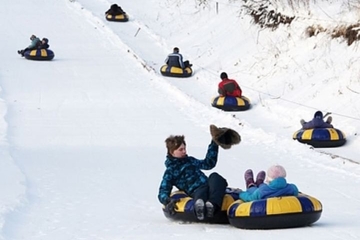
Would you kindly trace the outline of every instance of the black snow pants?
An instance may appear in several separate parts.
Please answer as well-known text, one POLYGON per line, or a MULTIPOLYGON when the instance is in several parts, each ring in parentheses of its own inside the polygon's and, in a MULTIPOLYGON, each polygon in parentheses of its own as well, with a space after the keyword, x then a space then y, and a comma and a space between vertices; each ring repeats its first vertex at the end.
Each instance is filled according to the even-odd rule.
POLYGON ((211 174, 210 175, 208 179, 208 183, 203 185, 196 189, 192 195, 190 196, 193 198, 194 202, 198 199, 203 199, 205 203, 207 201, 208 201, 212 203, 216 209, 221 209, 223 200, 225 194, 226 188, 228 184, 225 178, 215 172, 211 174))

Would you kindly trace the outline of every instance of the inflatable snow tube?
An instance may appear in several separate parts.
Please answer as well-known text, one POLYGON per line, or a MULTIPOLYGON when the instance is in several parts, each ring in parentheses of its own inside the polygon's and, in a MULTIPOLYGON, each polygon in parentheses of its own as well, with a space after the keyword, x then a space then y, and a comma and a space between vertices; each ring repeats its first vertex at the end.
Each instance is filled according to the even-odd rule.
POLYGON ((298 141, 302 143, 308 144, 316 148, 337 147, 341 146, 345 144, 346 140, 345 134, 341 131, 335 128, 316 128, 312 129, 305 129, 307 130, 302 129, 297 131, 293 134, 293 139, 298 141))
POLYGON ((241 96, 243 97, 236 97, 228 96, 224 97, 220 96, 216 96, 218 97, 213 98, 212 102, 212 106, 216 108, 221 109, 225 111, 244 111, 249 109, 250 107, 250 101, 247 97, 241 96))
POLYGON ((48 49, 37 49, 33 50, 30 50, 25 52, 24 55, 25 58, 31 60, 51 60, 55 57, 54 52, 48 49))
POLYGON ((123 14, 106 14, 106 20, 110 21, 121 22, 127 22, 129 19, 128 15, 125 13, 123 14))
POLYGON ((186 222, 201 222, 221 224, 228 224, 229 222, 227 215, 227 210, 230 205, 239 198, 238 196, 239 194, 236 189, 227 188, 226 193, 224 197, 223 203, 221 211, 216 212, 213 218, 206 218, 202 221, 198 220, 195 215, 194 210, 194 200, 185 193, 181 191, 176 191, 172 193, 170 197, 173 199, 180 199, 180 201, 176 204, 178 208, 175 215, 170 215, 166 210, 163 204, 163 209, 164 215, 168 218, 172 220, 186 222))
POLYGON ((190 77, 192 74, 192 69, 189 67, 187 67, 184 69, 177 67, 172 67, 167 65, 163 65, 160 70, 160 71, 163 76, 174 77, 190 77))
POLYGON ((315 222, 320 218, 322 211, 322 204, 316 198, 303 194, 299 194, 299 196, 276 197, 248 202, 244 202, 240 200, 235 201, 228 209, 228 216, 230 224, 238 228, 249 229, 270 229, 289 228, 306 226, 315 222))

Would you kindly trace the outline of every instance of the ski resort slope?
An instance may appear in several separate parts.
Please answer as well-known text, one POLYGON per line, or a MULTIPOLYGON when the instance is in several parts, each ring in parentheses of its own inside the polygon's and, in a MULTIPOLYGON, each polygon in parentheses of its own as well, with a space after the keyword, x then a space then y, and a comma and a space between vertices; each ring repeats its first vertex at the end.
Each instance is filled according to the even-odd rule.
POLYGON ((342 38, 333 39, 325 32, 309 39, 304 32, 306 27, 318 23, 329 29, 341 23, 355 23, 358 16, 342 4, 329 4, 325 0, 305 6, 276 5, 286 14, 298 16, 290 26, 279 26, 277 30, 263 29, 256 25, 240 6, 242 1, 208 1, 202 4, 195 0, 174 1, 136 0, 118 3, 129 15, 130 21, 126 23, 107 22, 103 15, 113 2, 105 0, 80 0, 70 1, 20 0, 4 2, 0 11, 0 29, 3 34, 0 74, 0 155, 0 240, 149 239, 244 239, 257 238, 278 239, 360 239, 356 215, 360 208, 360 194, 357 190, 360 180, 359 138, 360 122, 359 106, 360 98, 358 43, 348 46, 342 38), (209 124, 232 128, 240 133, 243 142, 229 150, 220 149, 218 165, 212 170, 224 175, 231 187, 244 188, 243 172, 251 167, 256 172, 280 163, 286 168, 289 182, 295 183, 301 191, 319 199, 324 206, 320 220, 310 227, 262 231, 237 229, 229 225, 185 224, 170 221, 164 217, 157 196, 159 184, 164 170, 165 150, 164 140, 171 134, 182 134, 186 136, 188 154, 199 158, 203 157, 210 141, 209 124), (292 139, 292 134, 300 128, 299 119, 310 120, 316 110, 332 113, 334 125, 347 135, 347 144, 339 148, 314 150, 292 139), (233 113, 224 112, 211 107, 211 99, 217 95, 217 86, 222 70, 238 81, 253 107, 248 111, 233 113), (160 75, 159 70, 168 54, 176 45, 182 54, 193 63, 194 75, 188 79, 167 78, 160 75), (50 47, 55 53, 55 59, 49 62, 30 61, 20 57, 15 51, 28 46, 30 34, 49 38, 50 47), (27 9, 20 14, 14 14, 15 9, 27 9))

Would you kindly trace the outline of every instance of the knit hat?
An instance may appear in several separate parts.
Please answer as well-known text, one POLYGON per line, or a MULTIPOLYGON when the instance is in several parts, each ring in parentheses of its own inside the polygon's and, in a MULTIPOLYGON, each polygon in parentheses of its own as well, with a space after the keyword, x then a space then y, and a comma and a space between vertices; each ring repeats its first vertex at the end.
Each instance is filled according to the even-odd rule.
POLYGON ((220 75, 220 78, 223 79, 227 79, 228 77, 227 73, 226 72, 222 72, 220 75))
POLYGON ((317 111, 314 115, 314 118, 317 118, 322 119, 323 117, 323 113, 321 111, 317 111))
POLYGON ((174 47, 173 52, 175 53, 179 53, 179 48, 178 47, 174 47))
POLYGON ((286 176, 286 170, 280 165, 274 165, 270 167, 267 172, 267 182, 269 182, 277 178, 281 177, 285 178, 286 176))

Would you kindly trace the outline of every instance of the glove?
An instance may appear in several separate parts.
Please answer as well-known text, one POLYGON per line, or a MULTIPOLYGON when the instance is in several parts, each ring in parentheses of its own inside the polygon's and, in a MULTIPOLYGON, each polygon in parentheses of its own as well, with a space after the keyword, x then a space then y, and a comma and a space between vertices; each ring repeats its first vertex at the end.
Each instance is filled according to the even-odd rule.
POLYGON ((174 211, 178 209, 178 206, 177 208, 176 203, 180 201, 180 199, 170 199, 169 203, 167 205, 166 203, 165 209, 168 213, 169 212, 170 215, 172 216, 176 214, 176 211, 174 211))
POLYGON ((227 128, 219 128, 214 125, 210 125, 210 131, 213 141, 217 144, 224 149, 230 149, 232 145, 239 144, 241 140, 241 139, 240 135, 234 130, 227 128))

